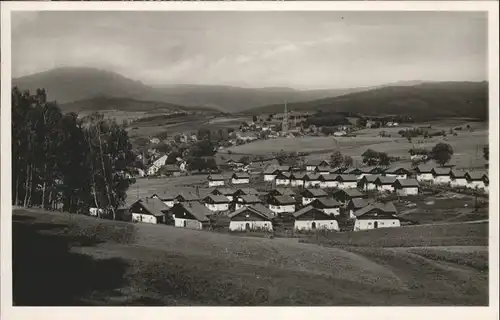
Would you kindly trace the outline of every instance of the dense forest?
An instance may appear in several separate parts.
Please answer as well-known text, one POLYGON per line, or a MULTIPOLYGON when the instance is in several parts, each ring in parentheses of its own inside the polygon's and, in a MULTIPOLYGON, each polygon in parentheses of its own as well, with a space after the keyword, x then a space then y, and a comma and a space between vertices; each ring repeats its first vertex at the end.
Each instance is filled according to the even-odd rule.
POLYGON ((44 89, 39 89, 33 94, 27 91, 22 92, 15 86, 12 91, 12 201, 14 205, 27 207, 36 206, 48 209, 60 208, 69 212, 88 212, 89 207, 104 208, 114 219, 118 208, 125 202, 126 191, 134 181, 129 172, 135 159, 129 139, 124 127, 113 120, 107 120, 96 114, 82 118, 73 113, 63 113, 57 104, 47 100, 47 94, 44 89))

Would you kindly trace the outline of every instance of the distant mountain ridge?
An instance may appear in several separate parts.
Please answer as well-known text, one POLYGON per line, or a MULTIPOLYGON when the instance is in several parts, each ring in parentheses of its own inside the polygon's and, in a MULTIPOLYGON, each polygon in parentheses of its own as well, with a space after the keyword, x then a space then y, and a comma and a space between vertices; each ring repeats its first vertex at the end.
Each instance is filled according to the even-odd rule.
MULTIPOLYGON (((386 86, 329 98, 296 103, 288 103, 288 110, 316 111, 321 110, 327 112, 350 112, 368 115, 391 114, 406 115, 417 119, 447 117, 470 117, 484 120, 488 119, 488 82, 417 82, 419 84, 386 86)), ((264 106, 249 110, 249 113, 257 114, 262 113, 278 113, 283 111, 283 104, 277 104, 264 106)))
POLYGON ((13 79, 11 84, 21 89, 33 91, 39 88, 45 88, 51 100, 55 100, 62 104, 72 103, 104 96, 119 98, 128 98, 140 101, 157 101, 187 107, 203 107, 216 109, 225 112, 234 113, 264 105, 280 103, 285 101, 292 102, 306 101, 336 96, 357 91, 366 90, 366 88, 313 90, 302 91, 289 88, 276 87, 262 88, 244 88, 232 86, 214 85, 191 85, 187 84, 159 86, 155 87, 128 78, 113 72, 93 68, 79 67, 63 67, 13 79))

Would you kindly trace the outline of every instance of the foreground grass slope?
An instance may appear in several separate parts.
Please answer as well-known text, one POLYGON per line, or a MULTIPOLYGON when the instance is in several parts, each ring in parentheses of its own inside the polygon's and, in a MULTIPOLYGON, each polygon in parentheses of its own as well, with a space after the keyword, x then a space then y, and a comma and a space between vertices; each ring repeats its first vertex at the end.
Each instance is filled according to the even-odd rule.
MULTIPOLYGON (((155 225, 146 225, 93 219, 89 217, 29 210, 15 210, 13 214, 13 263, 14 299, 15 305, 333 305, 488 305, 488 276, 487 235, 483 225, 463 225, 476 237, 465 246, 463 241, 456 241, 461 229, 445 233, 420 227, 421 232, 411 233, 405 241, 417 240, 412 247, 349 246, 349 242, 338 248, 301 243, 292 239, 270 239, 241 237, 155 225), (419 237, 435 238, 432 248, 420 247, 419 237)), ((362 236, 374 239, 381 235, 363 231, 362 236)))

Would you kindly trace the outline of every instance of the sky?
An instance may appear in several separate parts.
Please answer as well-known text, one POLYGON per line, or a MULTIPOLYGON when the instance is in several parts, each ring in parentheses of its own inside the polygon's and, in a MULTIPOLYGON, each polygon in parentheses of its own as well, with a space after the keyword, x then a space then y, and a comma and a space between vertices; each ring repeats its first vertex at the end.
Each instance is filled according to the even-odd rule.
POLYGON ((113 71, 150 85, 192 84, 229 85, 247 87, 288 87, 300 89, 341 88, 367 86, 410 80, 449 81, 481 81, 487 79, 487 13, 475 12, 290 12, 281 11, 271 12, 101 12, 56 12, 45 11, 41 12, 12 12, 12 76, 18 77, 64 66, 93 67, 113 71))

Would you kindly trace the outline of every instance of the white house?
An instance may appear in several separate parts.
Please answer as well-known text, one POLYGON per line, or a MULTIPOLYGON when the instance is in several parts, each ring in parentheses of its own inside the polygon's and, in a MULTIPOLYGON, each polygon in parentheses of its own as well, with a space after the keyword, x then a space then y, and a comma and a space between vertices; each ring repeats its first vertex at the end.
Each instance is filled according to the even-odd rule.
POLYGON ((166 193, 160 195, 156 194, 154 194, 150 197, 153 198, 157 198, 159 199, 169 208, 173 207, 175 202, 175 196, 174 194, 166 193))
POLYGON ((393 202, 383 204, 383 203, 370 204, 354 212, 356 218, 354 226, 354 231, 358 231, 365 230, 381 228, 400 227, 400 220, 396 217, 397 212, 393 202))
POLYGON ((434 181, 434 179, 432 171, 433 167, 431 166, 427 166, 421 165, 416 168, 416 180, 420 182, 421 182, 425 181, 430 182, 434 181))
POLYGON ((228 198, 228 199, 231 203, 233 200, 233 196, 236 192, 236 190, 231 188, 227 188, 225 187, 223 188, 217 188, 212 191, 211 194, 216 195, 222 195, 228 198))
POLYGON ((192 202, 176 203, 170 211, 172 217, 174 221, 174 227, 180 227, 194 229, 201 229, 205 226, 209 224, 210 221, 208 217, 213 214, 206 206, 199 202, 192 202))
POLYGON ((327 174, 323 175, 322 174, 319 178, 320 182, 319 186, 321 187, 319 188, 333 188, 337 187, 338 183, 338 182, 336 179, 337 175, 327 174))
POLYGON ((311 206, 307 206, 296 212, 293 215, 295 219, 294 225, 294 229, 301 231, 328 230, 340 230, 339 227, 338 222, 333 215, 326 214, 325 212, 319 209, 315 208, 311 206))
POLYGON ((306 163, 306 171, 311 172, 315 171, 317 167, 325 167, 330 166, 329 162, 325 160, 311 160, 306 163))
POLYGON ((320 175, 315 173, 307 173, 304 177, 304 185, 302 185, 306 188, 317 186, 319 186, 321 182, 320 179, 320 175))
POLYGON ((356 217, 353 213, 360 209, 365 207, 371 203, 368 199, 360 198, 355 198, 348 202, 346 209, 347 214, 350 219, 355 219, 356 217))
POLYGON ((449 168, 433 168, 432 171, 433 179, 433 183, 438 184, 449 184, 451 181, 450 173, 451 175, 451 169, 449 168))
POLYGON ((397 194, 401 196, 418 195, 419 191, 419 182, 415 179, 398 179, 394 182, 393 187, 397 194))
POLYGON ((209 187, 213 187, 224 186, 225 182, 224 177, 221 175, 209 175, 208 178, 208 183, 209 187))
POLYGON ((347 135, 347 132, 342 130, 343 131, 338 131, 334 132, 334 133, 333 135, 337 137, 343 136, 347 135))
POLYGON ((343 174, 339 174, 336 178, 337 183, 337 187, 340 189, 355 188, 357 188, 357 177, 354 175, 343 174))
POLYGON ((384 171, 384 175, 389 176, 396 177, 396 179, 407 179, 410 174, 410 171, 402 167, 392 167, 394 168, 390 168, 384 171))
POLYGON ((155 175, 162 166, 164 166, 168 157, 169 156, 165 155, 161 157, 153 162, 153 164, 149 167, 147 171, 148 175, 155 175))
POLYGON ((203 201, 206 207, 210 210, 215 212, 224 211, 228 211, 229 209, 229 202, 230 202, 228 198, 222 195, 216 195, 210 194, 203 199, 203 201))
POLYGON ((277 186, 287 186, 291 184, 291 178, 290 180, 291 174, 290 172, 280 172, 276 175, 275 182, 277 186))
POLYGON ((257 204, 261 204, 263 202, 255 195, 241 195, 237 197, 236 198, 235 205, 235 209, 238 210, 244 207, 252 206, 257 204))
POLYGON ((276 176, 279 172, 277 166, 271 165, 264 170, 264 181, 274 181, 276 177, 276 176))
POLYGON ((378 192, 394 192, 394 184, 397 179, 393 176, 380 176, 374 182, 377 187, 378 192))
POLYGON ((301 173, 293 172, 290 177, 290 185, 293 187, 297 187, 302 186, 304 185, 304 181, 305 173, 301 173))
POLYGON ((321 210, 327 214, 327 215, 331 215, 336 216, 340 215, 340 208, 341 204, 337 201, 334 199, 324 198, 320 198, 315 200, 310 204, 310 205, 315 208, 321 210))
POLYGON ((89 215, 91 216, 100 217, 104 214, 104 210, 99 208, 93 207, 92 206, 89 210, 89 215))
POLYGON ((231 181, 232 184, 249 184, 250 182, 250 177, 248 173, 244 172, 236 172, 234 173, 233 173, 231 181))
POLYGON ((467 188, 474 189, 485 189, 486 185, 487 177, 485 173, 483 172, 468 172, 464 175, 467 181, 467 188))
POLYGON ((450 186, 455 187, 466 187, 468 183, 467 184, 466 173, 465 171, 451 170, 450 175, 450 186))
POLYGON ((306 189, 301 192, 302 200, 302 205, 304 205, 304 206, 309 204, 315 200, 321 198, 326 198, 328 195, 324 190, 311 188, 312 189, 306 189))
POLYGON ((381 176, 378 175, 371 174, 367 175, 364 175, 360 180, 358 183, 359 188, 366 191, 375 190, 377 189, 377 185, 375 183, 376 179, 381 176))
POLYGON ((286 213, 291 213, 295 212, 295 201, 296 200, 291 197, 287 196, 275 196, 268 200, 269 209, 275 213, 275 214, 286 213))
POLYGON ((167 212, 168 208, 160 199, 156 198, 147 198, 143 199, 140 199, 130 206, 130 210, 132 217, 132 222, 139 222, 156 224, 164 222, 165 213, 167 212))
POLYGON ((230 223, 228 228, 232 231, 243 231, 260 230, 264 230, 273 231, 272 219, 275 215, 271 211, 262 205, 253 205, 255 206, 243 207, 229 214, 230 223))

